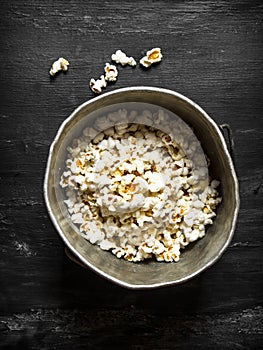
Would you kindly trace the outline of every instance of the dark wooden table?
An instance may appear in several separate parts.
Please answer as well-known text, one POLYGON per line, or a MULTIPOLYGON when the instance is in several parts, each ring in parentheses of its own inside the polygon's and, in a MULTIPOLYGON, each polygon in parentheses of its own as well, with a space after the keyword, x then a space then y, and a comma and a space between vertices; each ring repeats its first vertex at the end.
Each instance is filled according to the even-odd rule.
POLYGON ((262 1, 241 0, 237 1, 92 1, 77 0, 67 1, 13 1, 1 1, 1 45, 0 64, 1 86, 0 137, 1 162, 0 227, 1 238, 0 315, 0 348, 7 349, 105 349, 114 347, 133 349, 259 349, 263 339, 262 279, 263 205, 262 186, 263 114, 263 5, 262 1), (211 268, 186 284, 148 291, 132 291, 113 284, 75 264, 65 256, 63 245, 49 218, 44 203, 42 185, 49 147, 61 123, 77 106, 94 97, 88 86, 90 78, 102 75, 104 65, 116 49, 121 49, 138 59, 145 49, 161 46, 164 57, 162 63, 146 71, 140 68, 121 67, 118 81, 103 91, 110 91, 123 87, 141 85, 164 87, 180 92, 200 104, 218 124, 227 123, 232 127, 235 144, 236 169, 240 184, 241 208, 237 227, 233 241, 221 259, 211 268), (61 55, 70 61, 70 71, 51 80, 49 74, 51 63, 61 55))

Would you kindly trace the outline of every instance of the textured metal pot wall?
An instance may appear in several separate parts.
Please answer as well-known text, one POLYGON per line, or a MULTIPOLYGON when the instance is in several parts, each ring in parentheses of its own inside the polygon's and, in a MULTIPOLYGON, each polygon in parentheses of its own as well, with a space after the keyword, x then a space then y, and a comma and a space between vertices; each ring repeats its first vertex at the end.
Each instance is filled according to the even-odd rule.
POLYGON ((196 275, 214 263, 222 254, 230 242, 234 232, 239 208, 239 202, 238 183, 233 164, 224 139, 219 128, 211 118, 195 103, 180 94, 166 89, 143 87, 136 87, 116 90, 103 95, 85 103, 75 110, 72 114, 61 126, 51 147, 45 176, 44 191, 47 207, 52 220, 64 242, 83 263, 104 277, 123 286, 131 288, 151 288, 184 282, 196 275), (129 102, 145 102, 159 105, 168 109, 175 113, 191 126, 199 139, 205 152, 211 160, 211 166, 212 176, 220 180, 223 201, 218 209, 216 219, 204 238, 188 246, 182 254, 179 263, 160 263, 152 261, 137 264, 118 259, 108 252, 103 251, 96 246, 92 245, 83 238, 75 233, 64 217, 56 198, 55 191, 54 174, 55 162, 58 155, 62 140, 76 122, 91 112, 99 108, 124 101, 129 102))

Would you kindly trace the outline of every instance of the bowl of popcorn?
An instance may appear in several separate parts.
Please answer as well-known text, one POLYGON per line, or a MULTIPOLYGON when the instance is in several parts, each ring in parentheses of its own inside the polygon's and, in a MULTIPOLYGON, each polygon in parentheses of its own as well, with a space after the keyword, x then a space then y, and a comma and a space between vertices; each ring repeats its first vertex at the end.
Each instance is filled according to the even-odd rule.
POLYGON ((188 98, 176 92, 161 88, 147 87, 132 87, 119 89, 94 98, 78 107, 61 125, 50 149, 44 183, 44 192, 47 208, 54 225, 69 251, 81 264, 113 282, 125 287, 137 289, 160 287, 184 282, 205 270, 219 259, 229 244, 234 233, 239 207, 238 183, 233 163, 221 130, 202 108, 188 98))

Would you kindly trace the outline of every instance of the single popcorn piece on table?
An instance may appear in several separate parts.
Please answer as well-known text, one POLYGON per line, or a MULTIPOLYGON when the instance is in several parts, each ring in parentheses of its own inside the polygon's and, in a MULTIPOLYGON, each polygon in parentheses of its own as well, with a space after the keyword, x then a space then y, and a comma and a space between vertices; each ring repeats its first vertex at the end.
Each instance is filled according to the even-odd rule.
POLYGON ((119 63, 123 66, 127 65, 127 64, 131 66, 136 66, 136 62, 134 58, 132 57, 128 57, 123 51, 119 50, 117 50, 111 57, 113 61, 117 62, 115 63, 119 63))
POLYGON ((115 82, 117 80, 118 72, 118 71, 115 65, 112 65, 108 63, 107 62, 104 69, 105 73, 105 80, 111 82, 115 82))
POLYGON ((53 62, 52 66, 49 72, 51 76, 53 76, 60 71, 66 71, 68 70, 69 62, 65 59, 61 57, 57 60, 58 61, 53 62))
MULTIPOLYGON (((192 178, 195 176, 191 159, 186 156, 180 147, 170 136, 159 130, 145 125, 124 123, 117 125, 101 132, 90 141, 86 140, 86 135, 90 133, 90 129, 83 129, 83 135, 79 139, 75 139, 68 149, 70 158, 66 160, 66 168, 62 173, 60 184, 65 190, 66 197, 65 202, 72 221, 75 225, 79 225, 80 235, 87 239, 91 244, 97 244, 102 250, 109 250, 118 257, 129 261, 138 262, 154 257, 157 261, 170 262, 179 260, 181 251, 187 245, 205 236, 205 226, 213 223, 216 207, 221 201, 217 188, 220 183, 216 180, 211 180, 204 189, 195 193, 192 178), (180 159, 175 158, 178 154, 180 159)), ((118 116, 127 114, 127 110, 122 109, 115 112, 118 116)), ((138 115, 138 121, 143 116, 138 115)), ((145 111, 141 115, 149 113, 145 111)), ((112 113, 107 116, 113 117, 112 113)))
POLYGON ((142 57, 140 61, 140 64, 147 68, 151 66, 152 64, 157 63, 161 61, 163 56, 160 48, 154 48, 148 51, 147 50, 146 56, 142 57))
POLYGON ((101 75, 99 79, 95 80, 94 78, 91 79, 89 85, 92 91, 97 94, 102 92, 102 88, 105 88, 107 86, 107 82, 106 81, 104 75, 101 75))

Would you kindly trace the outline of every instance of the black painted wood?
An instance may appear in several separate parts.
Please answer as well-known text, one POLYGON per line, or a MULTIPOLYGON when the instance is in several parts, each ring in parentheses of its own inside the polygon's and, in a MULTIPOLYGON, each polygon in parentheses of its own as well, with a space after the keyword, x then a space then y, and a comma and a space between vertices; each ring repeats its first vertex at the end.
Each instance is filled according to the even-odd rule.
POLYGON ((251 0, 229 1, 167 1, 86 1, 82 0, 62 1, 1 1, 0 42, 1 51, 0 60, 1 98, 0 123, 0 231, 1 235, 0 318, 0 344, 3 349, 98 349, 113 346, 131 349, 259 349, 262 342, 263 301, 262 294, 262 234, 263 216, 262 175, 263 101, 262 97, 263 69, 263 6, 262 1, 251 0), (109 91, 122 87, 138 85, 160 86, 181 92, 197 102, 211 115, 218 124, 227 123, 232 127, 235 144, 236 169, 240 183, 241 207, 238 224, 233 241, 219 262, 207 271, 186 284, 152 291, 129 291, 113 284, 71 262, 65 255, 63 245, 48 217, 43 199, 42 184, 49 146, 61 122, 81 103, 94 97, 88 86, 90 78, 99 76, 112 53, 119 48, 138 59, 145 50, 159 45, 165 55, 161 64, 146 71, 138 67, 134 69, 127 67, 120 68, 118 81, 103 91, 109 91), (70 61, 70 71, 51 80, 48 73, 52 62, 62 55, 70 61))

